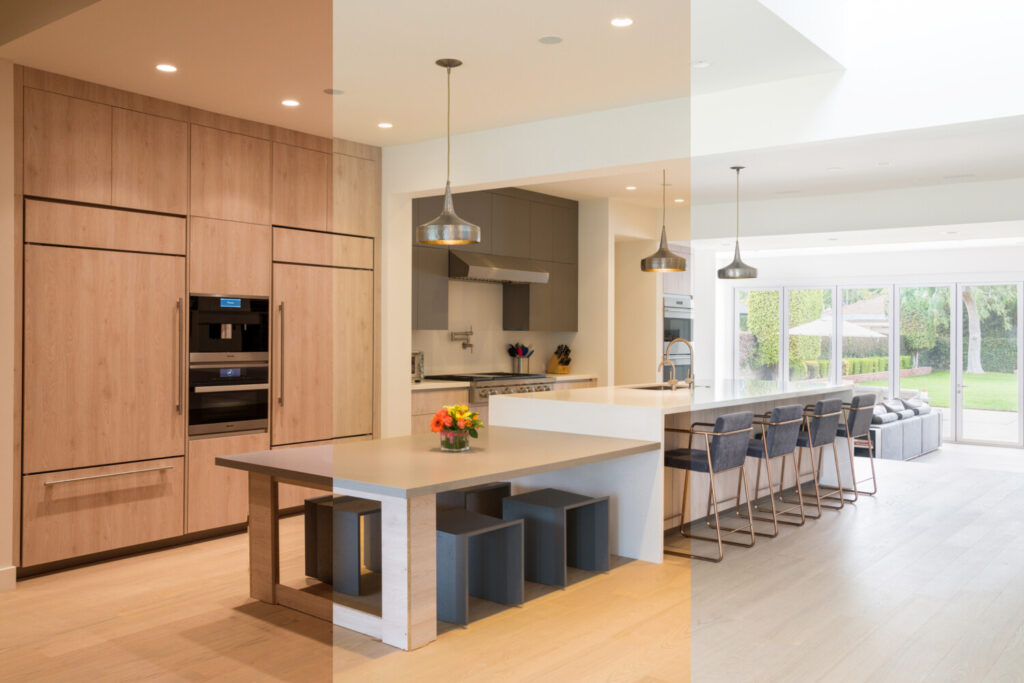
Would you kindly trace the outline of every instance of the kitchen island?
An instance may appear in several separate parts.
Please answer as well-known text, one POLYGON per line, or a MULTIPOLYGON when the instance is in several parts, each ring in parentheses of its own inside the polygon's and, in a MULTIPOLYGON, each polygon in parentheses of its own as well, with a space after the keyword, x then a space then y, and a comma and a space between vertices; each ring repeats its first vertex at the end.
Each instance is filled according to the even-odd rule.
POLYGON ((435 499, 437 493, 494 481, 512 481, 514 492, 550 486, 584 494, 596 491, 613 497, 610 503, 610 552, 637 559, 640 548, 631 540, 645 537, 659 526, 656 505, 660 505, 661 445, 653 440, 611 438, 506 427, 484 428, 468 453, 442 453, 433 434, 265 451, 216 458, 216 464, 249 472, 250 595, 256 599, 310 613, 408 651, 437 639, 435 499), (381 502, 382 607, 378 615, 279 583, 278 486, 281 481, 381 502))
MULTIPOLYGON (((820 399, 838 397, 847 402, 852 395, 852 383, 836 384, 816 382, 799 382, 781 390, 775 382, 759 381, 728 380, 690 390, 682 386, 673 391, 658 385, 609 386, 534 394, 492 397, 490 401, 490 420, 492 425, 528 424, 538 429, 602 436, 651 440, 669 448, 686 445, 685 436, 674 433, 666 437, 665 427, 684 428, 695 422, 712 422, 721 414, 745 410, 760 414, 780 405, 793 404, 810 404, 820 399)), ((662 529, 677 527, 681 524, 682 475, 674 472, 669 478, 663 476, 658 488, 661 494, 658 506, 664 513, 662 529)), ((686 522, 703 517, 706 511, 707 477, 693 477, 686 522)), ((661 529, 640 541, 643 549, 639 557, 660 561, 663 537, 661 529)), ((729 490, 739 476, 736 472, 724 474, 720 482, 723 490, 729 490)), ((748 462, 750 478, 753 482, 755 462, 748 462)), ((841 457, 847 444, 843 441, 838 444, 841 457)))

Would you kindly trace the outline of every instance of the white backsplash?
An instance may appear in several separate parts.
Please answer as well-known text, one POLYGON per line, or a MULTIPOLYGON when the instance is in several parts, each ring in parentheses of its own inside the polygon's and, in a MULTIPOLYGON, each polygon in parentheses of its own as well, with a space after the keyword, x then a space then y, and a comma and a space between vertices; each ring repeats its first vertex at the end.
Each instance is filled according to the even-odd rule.
POLYGON ((507 345, 518 342, 537 350, 530 360, 529 371, 544 372, 547 362, 558 345, 566 344, 573 348, 577 333, 506 331, 502 329, 502 286, 498 284, 451 280, 449 284, 449 331, 417 330, 412 331, 412 351, 423 351, 425 358, 425 375, 495 371, 512 371, 511 360, 507 352, 507 345), (461 342, 450 341, 449 333, 469 330, 471 325, 473 330, 471 341, 474 349, 463 350, 461 342))

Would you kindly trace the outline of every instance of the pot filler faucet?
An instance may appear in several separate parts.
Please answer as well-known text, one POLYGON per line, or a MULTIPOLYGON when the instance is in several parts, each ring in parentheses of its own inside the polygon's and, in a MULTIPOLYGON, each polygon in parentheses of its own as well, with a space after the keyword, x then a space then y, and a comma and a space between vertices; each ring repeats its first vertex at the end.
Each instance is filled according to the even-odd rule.
POLYGON ((689 340, 680 337, 674 339, 666 346, 663 359, 658 366, 657 371, 660 373, 663 367, 668 366, 671 372, 671 378, 668 383, 672 390, 675 391, 679 383, 675 374, 675 366, 669 362, 669 354, 673 345, 678 342, 682 342, 688 346, 690 353, 690 362, 687 379, 683 380, 683 384, 693 390, 695 380, 692 371, 694 360, 694 350, 692 344, 689 340))

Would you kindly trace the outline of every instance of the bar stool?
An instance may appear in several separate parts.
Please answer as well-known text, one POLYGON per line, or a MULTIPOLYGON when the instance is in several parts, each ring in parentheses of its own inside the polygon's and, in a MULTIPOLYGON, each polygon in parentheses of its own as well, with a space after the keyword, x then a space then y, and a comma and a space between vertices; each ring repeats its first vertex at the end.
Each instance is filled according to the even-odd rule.
POLYGON ((469 595, 504 604, 522 604, 524 600, 524 525, 522 520, 507 521, 459 508, 438 510, 436 521, 436 555, 437 619, 466 626, 469 620, 468 603, 469 595))
POLYGON ((774 537, 778 536, 780 522, 802 527, 806 520, 803 505, 803 498, 798 486, 799 503, 779 511, 776 507, 771 466, 771 459, 782 458, 782 470, 780 475, 778 496, 782 498, 786 456, 790 456, 795 471, 799 472, 796 459, 797 443, 803 421, 803 407, 798 404, 775 407, 771 412, 761 416, 753 423, 760 426, 760 433, 749 441, 746 457, 757 458, 757 469, 755 489, 754 510, 761 511, 759 501, 761 493, 760 485, 761 465, 763 461, 768 482, 768 493, 771 506, 771 518, 754 516, 755 520, 773 522, 774 533, 754 532, 761 536, 774 537), (779 519, 779 515, 795 515, 792 510, 799 509, 800 522, 779 519))
POLYGON ((859 495, 875 495, 878 490, 874 462, 873 444, 870 433, 873 411, 877 398, 875 394, 869 393, 854 396, 850 403, 843 403, 844 411, 843 422, 838 425, 838 436, 847 438, 850 451, 851 465, 851 476, 853 480, 855 499, 859 495), (870 480, 874 486, 871 492, 860 491, 857 485, 870 479, 856 480, 854 453, 856 447, 867 448, 871 474, 870 480))
POLYGON ((505 520, 523 520, 525 524, 526 550, 525 557, 525 575, 527 580, 548 585, 567 586, 567 566, 594 571, 607 571, 610 567, 609 522, 609 497, 592 497, 552 488, 547 488, 503 498, 503 516, 505 520))
MULTIPOLYGON (((718 558, 670 550, 664 552, 673 555, 716 562, 720 562, 724 558, 723 543, 751 548, 756 540, 752 520, 745 527, 731 528, 722 526, 719 516, 719 502, 715 487, 715 475, 739 468, 740 483, 746 494, 747 519, 751 520, 753 516, 744 468, 752 427, 753 413, 749 411, 720 415, 713 425, 709 423, 693 423, 689 429, 666 428, 667 431, 689 434, 688 447, 665 451, 665 466, 684 470, 684 478, 680 533, 687 538, 717 542, 718 558), (710 482, 708 508, 710 518, 713 507, 715 538, 700 536, 687 533, 685 524, 690 472, 708 473, 710 482), (723 540, 723 530, 728 534, 750 530, 750 544, 723 540), (693 448, 692 439, 695 434, 703 435, 705 449, 693 448), (711 427, 713 431, 701 430, 696 427, 711 427)), ((735 506, 739 507, 740 489, 738 484, 735 506)))
MULTIPOLYGON (((823 508, 839 510, 844 506, 844 497, 841 481, 837 480, 838 488, 822 496, 819 484, 819 475, 825 446, 831 445, 834 455, 837 473, 839 469, 838 453, 835 444, 838 424, 842 413, 842 399, 820 399, 814 406, 806 406, 804 414, 805 423, 797 442, 797 475, 796 484, 802 498, 800 475, 804 447, 809 449, 817 514, 812 516, 816 519, 821 517, 823 508), (839 505, 823 505, 822 499, 839 494, 839 505), (819 451, 816 465, 815 461, 815 449, 819 451)), ((797 501, 783 499, 787 503, 796 503, 797 501)))
POLYGON ((305 500, 305 516, 306 575, 333 585, 334 591, 351 595, 361 595, 362 565, 377 573, 381 573, 381 504, 376 501, 347 496, 336 497, 328 495, 305 500))
POLYGON ((511 496, 511 482, 492 482, 438 493, 436 497, 437 510, 452 509, 463 509, 492 517, 502 518, 502 499, 511 496))

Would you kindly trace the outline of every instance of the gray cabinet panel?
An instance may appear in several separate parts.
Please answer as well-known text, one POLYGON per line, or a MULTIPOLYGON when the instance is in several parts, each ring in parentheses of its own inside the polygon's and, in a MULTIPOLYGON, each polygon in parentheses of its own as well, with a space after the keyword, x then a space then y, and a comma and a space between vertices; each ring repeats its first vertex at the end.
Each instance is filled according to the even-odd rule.
POLYGON ((542 264, 549 271, 549 283, 541 285, 506 285, 503 294, 503 329, 508 330, 553 331, 578 331, 578 270, 576 264, 546 262, 542 264))
POLYGON ((448 247, 428 245, 418 245, 416 241, 416 227, 434 218, 440 214, 443 204, 443 197, 439 196, 414 199, 412 205, 413 210, 412 215, 413 219, 411 229, 411 243, 414 245, 437 249, 446 249, 448 247))
POLYGON ((554 228, 551 260, 562 263, 577 263, 578 245, 578 207, 556 207, 556 220, 554 228))
POLYGON ((448 250, 415 246, 413 252, 412 300, 413 308, 413 329, 429 330, 446 330, 448 326, 448 250))
POLYGON ((525 258, 530 258, 530 202, 525 199, 498 194, 492 194, 492 253, 505 256, 525 258))
POLYGON ((553 257, 554 234, 558 228, 558 207, 539 202, 530 202, 530 258, 542 261, 551 261, 553 257))
POLYGON ((479 244, 461 245, 454 247, 461 250, 485 253, 491 253, 493 231, 492 226, 492 196, 490 192, 480 192, 460 193, 453 195, 453 201, 456 213, 462 218, 481 227, 481 240, 479 244))

